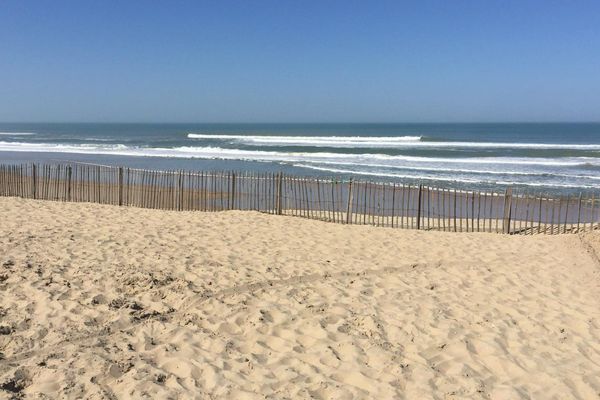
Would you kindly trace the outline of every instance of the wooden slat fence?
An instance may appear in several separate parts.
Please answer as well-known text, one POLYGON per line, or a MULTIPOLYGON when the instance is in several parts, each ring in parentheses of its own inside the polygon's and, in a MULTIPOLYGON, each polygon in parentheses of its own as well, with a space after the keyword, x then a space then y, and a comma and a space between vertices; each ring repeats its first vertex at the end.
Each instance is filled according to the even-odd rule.
POLYGON ((179 211, 253 210, 265 213, 295 216, 344 224, 370 225, 403 229, 433 230, 455 232, 489 232, 525 235, 571 233, 589 231, 600 228, 600 196, 594 194, 588 195, 550 196, 546 194, 508 189, 503 192, 484 192, 395 183, 378 183, 360 180, 345 180, 289 176, 281 173, 156 171, 110 166, 71 163, 46 165, 0 165, 0 196, 10 196, 57 201, 86 202, 179 211))

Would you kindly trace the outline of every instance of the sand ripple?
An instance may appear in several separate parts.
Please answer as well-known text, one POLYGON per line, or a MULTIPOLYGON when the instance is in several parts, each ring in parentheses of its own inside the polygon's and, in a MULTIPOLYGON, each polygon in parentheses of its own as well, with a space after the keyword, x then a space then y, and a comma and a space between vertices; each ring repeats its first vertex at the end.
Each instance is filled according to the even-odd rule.
POLYGON ((513 237, 500 235, 405 231, 361 226, 346 226, 246 212, 180 213, 84 204, 68 204, 1 198, 0 211, 0 398, 11 396, 54 398, 306 398, 329 399, 379 398, 541 398, 596 398, 600 397, 600 235, 513 237))

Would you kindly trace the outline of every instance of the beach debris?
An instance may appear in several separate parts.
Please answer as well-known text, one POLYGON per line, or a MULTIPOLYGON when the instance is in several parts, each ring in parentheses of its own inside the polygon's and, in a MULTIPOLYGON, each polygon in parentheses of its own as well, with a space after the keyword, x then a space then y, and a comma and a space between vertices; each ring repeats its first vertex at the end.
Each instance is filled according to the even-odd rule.
POLYGON ((0 390, 4 390, 4 391, 12 393, 17 394, 23 391, 31 382, 31 380, 26 370, 20 368, 16 370, 13 378, 1 384, 0 385, 0 390))
POLYGON ((8 275, 7 274, 4 274, 0 275, 0 283, 1 283, 7 280, 8 279, 8 275))
POLYGON ((175 352, 179 351, 179 347, 176 345, 172 343, 167 343, 165 346, 165 351, 168 352, 175 352))
POLYGON ((84 325, 92 327, 93 326, 97 326, 98 324, 98 320, 95 318, 89 318, 84 321, 84 325))
POLYGON ((13 328, 5 325, 1 325, 3 326, 0 326, 0 335, 8 335, 12 333, 13 332, 13 328))
MULTIPOLYGON (((132 310, 130 313, 134 322, 137 322, 156 317, 161 321, 166 321, 168 314, 175 312, 175 308, 169 307, 166 311, 160 312, 155 310, 151 310, 146 312, 142 312, 143 308, 137 309, 132 310)), ((135 303, 137 307, 141 307, 139 304, 135 303)), ((132 306, 129 307, 133 308, 132 306)))
MULTIPOLYGON (((131 318, 135 321, 139 321, 144 320, 149 318, 154 317, 161 315, 160 313, 154 310, 151 310, 153 311, 142 313, 137 314, 139 315, 135 315, 131 318)), ((134 312, 136 311, 132 311, 132 314, 136 313, 134 312)))
POLYGON ((266 310, 262 310, 261 308, 260 312, 261 316, 259 319, 261 322, 267 322, 272 323, 274 320, 270 313, 266 310))
POLYGON ((338 326, 337 331, 341 333, 345 333, 347 334, 351 331, 351 327, 350 324, 346 323, 341 324, 343 325, 338 326))
POLYGON ((165 374, 158 374, 156 377, 156 382, 160 384, 162 384, 166 381, 167 377, 165 374))
POLYGON ((151 280, 151 287, 161 287, 169 284, 175 280, 171 275, 161 276, 157 276, 153 273, 151 271, 150 276, 151 280))
POLYGON ((115 309, 119 309, 123 307, 127 304, 127 301, 123 298, 115 298, 109 303, 109 307, 115 309))
POLYGON ((106 297, 102 294, 98 294, 92 298, 92 303, 93 305, 104 304, 107 302, 106 297))
POLYGON ((0 384, 0 389, 1 389, 8 392, 14 393, 18 393, 22 391, 26 386, 23 385, 23 383, 14 379, 12 379, 2 384, 0 384))
POLYGON ((5 268, 9 268, 15 265, 15 264, 14 260, 10 259, 4 262, 3 262, 2 266, 5 268))
POLYGON ((108 373, 114 378, 120 378, 123 374, 123 372, 118 364, 112 364, 109 368, 108 373))
POLYGON ((342 361, 342 359, 340 355, 332 346, 328 346, 328 348, 332 353, 338 361, 342 361))

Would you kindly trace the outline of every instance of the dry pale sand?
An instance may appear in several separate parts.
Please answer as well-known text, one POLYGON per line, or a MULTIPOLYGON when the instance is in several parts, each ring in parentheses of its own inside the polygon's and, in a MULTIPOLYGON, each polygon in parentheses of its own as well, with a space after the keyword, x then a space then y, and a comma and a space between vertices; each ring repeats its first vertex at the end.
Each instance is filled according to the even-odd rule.
POLYGON ((600 240, 599 234, 519 237, 491 234, 406 231, 362 226, 345 226, 295 218, 246 212, 190 213, 0 198, 0 398, 275 398, 413 398, 532 398, 537 399, 600 398, 600 240))

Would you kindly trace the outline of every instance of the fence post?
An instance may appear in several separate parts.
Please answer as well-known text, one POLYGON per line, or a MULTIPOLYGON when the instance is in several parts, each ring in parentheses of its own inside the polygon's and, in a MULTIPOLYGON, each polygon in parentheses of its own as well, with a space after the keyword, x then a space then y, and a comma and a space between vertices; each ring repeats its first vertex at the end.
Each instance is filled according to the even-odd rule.
POLYGON ((182 211, 183 209, 183 171, 179 169, 178 176, 178 187, 179 191, 178 206, 178 211, 182 211))
POLYGON ((35 163, 33 163, 32 166, 32 198, 35 199, 36 199, 37 194, 36 179, 36 173, 37 167, 35 163))
POLYGON ((417 230, 421 229, 420 228, 421 213, 421 209, 422 189, 422 184, 419 185, 418 197, 417 216, 417 230))
POLYGON ((67 168, 67 185, 68 183, 67 190, 67 201, 71 201, 72 183, 71 185, 72 175, 72 169, 71 165, 68 165, 67 168))
POLYGON ((352 177, 349 182, 349 187, 347 211, 346 220, 346 224, 350 224, 352 221, 351 216, 352 210, 353 190, 353 182, 352 177))
POLYGON ((510 187, 505 190, 504 204, 503 227, 503 231, 506 235, 510 233, 511 212, 512 206, 512 188, 510 187))
POLYGON ((280 215, 282 214, 282 187, 283 173, 279 172, 278 176, 277 193, 277 214, 280 215))
POLYGON ((594 229, 594 219, 595 201, 595 193, 592 193, 591 209, 590 222, 590 230, 593 231, 594 229))
POLYGON ((577 216, 578 214, 577 221, 577 233, 579 233, 580 224, 581 214, 582 198, 582 194, 580 191, 578 202, 578 211, 577 216))
MULTIPOLYGON (((537 233, 540 234, 541 232, 542 211, 543 194, 544 193, 540 193, 539 195, 540 199, 539 197, 538 217, 538 222, 537 233)), ((532 228, 533 230, 533 225, 532 228)))
POLYGON ((235 208, 235 191, 236 185, 235 187, 236 181, 236 177, 235 172, 232 172, 231 175, 231 198, 230 202, 229 209, 232 210, 235 208))
POLYGON ((123 205, 123 167, 119 167, 118 172, 118 205, 121 206, 123 205))

